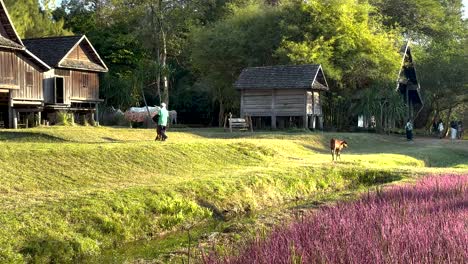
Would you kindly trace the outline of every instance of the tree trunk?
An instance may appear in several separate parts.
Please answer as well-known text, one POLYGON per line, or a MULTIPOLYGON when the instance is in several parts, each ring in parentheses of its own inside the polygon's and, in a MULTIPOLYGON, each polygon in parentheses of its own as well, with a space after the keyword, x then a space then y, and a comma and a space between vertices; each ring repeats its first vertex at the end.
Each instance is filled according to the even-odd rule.
POLYGON ((445 123, 444 121, 445 125, 444 137, 448 137, 447 136, 450 130, 450 119, 452 112, 452 107, 450 107, 447 115, 447 117, 445 123))
POLYGON ((162 99, 168 106, 169 104, 169 86, 167 66, 167 49, 166 36, 163 29, 161 29, 162 35, 163 49, 161 62, 161 66, 163 71, 162 76, 163 82, 163 86, 162 95, 163 99, 162 99))
POLYGON ((225 113, 225 108, 223 100, 219 100, 219 104, 220 110, 219 108, 218 122, 218 126, 221 127, 223 126, 223 124, 225 113))
POLYGON ((158 38, 157 36, 159 35, 158 31, 157 22, 154 21, 155 17, 157 20, 158 16, 156 14, 154 5, 152 4, 150 5, 151 11, 151 26, 154 31, 152 35, 153 43, 153 55, 155 55, 157 59, 157 63, 156 82, 156 93, 159 98, 159 104, 160 106, 162 102, 161 91, 161 58, 159 44, 158 38))
POLYGON ((159 0, 159 14, 158 18, 159 26, 161 37, 162 44, 161 63, 162 75, 161 73, 163 83, 162 92, 162 101, 169 105, 169 84, 167 66, 167 44, 166 33, 164 29, 163 16, 163 11, 162 0, 159 0))

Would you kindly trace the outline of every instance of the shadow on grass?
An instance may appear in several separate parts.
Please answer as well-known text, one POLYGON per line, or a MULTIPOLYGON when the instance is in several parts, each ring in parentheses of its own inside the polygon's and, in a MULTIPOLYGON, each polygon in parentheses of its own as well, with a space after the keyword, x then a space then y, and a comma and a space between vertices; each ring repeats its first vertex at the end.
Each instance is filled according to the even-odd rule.
POLYGON ((122 140, 116 139, 108 137, 102 137, 102 139, 108 142, 115 142, 113 143, 118 142, 125 142, 122 140))
POLYGON ((1 132, 0 133, 0 142, 4 141, 11 142, 65 142, 67 141, 62 138, 42 133, 23 132, 11 131, 3 131, 1 132))

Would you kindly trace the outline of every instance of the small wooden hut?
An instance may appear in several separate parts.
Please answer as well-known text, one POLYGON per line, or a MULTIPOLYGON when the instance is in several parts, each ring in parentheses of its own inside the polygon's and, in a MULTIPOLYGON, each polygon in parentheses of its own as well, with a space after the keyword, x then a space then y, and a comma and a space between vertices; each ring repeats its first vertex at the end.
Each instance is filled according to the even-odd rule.
POLYGON ((415 65, 413 61, 413 57, 411 51, 410 42, 408 41, 402 49, 402 66, 399 73, 397 84, 397 90, 403 95, 407 108, 407 119, 413 120, 417 118, 417 113, 421 110, 423 106, 423 102, 421 94, 421 88, 417 76, 415 65))
POLYGON ((53 68, 45 74, 44 87, 44 95, 45 111, 49 120, 53 123, 56 112, 60 110, 75 113, 75 119, 82 117, 98 121, 97 118, 98 104, 104 101, 99 96, 99 74, 109 70, 86 36, 81 36, 51 37, 46 38, 28 39, 24 40, 26 47, 53 68))
POLYGON ((261 123, 274 129, 288 127, 292 122, 294 126, 314 129, 323 127, 323 116, 321 104, 321 93, 329 90, 321 65, 288 65, 286 66, 277 66, 257 67, 247 68, 243 70, 235 84, 235 88, 239 90, 241 94, 240 112, 242 116, 248 115, 252 117, 255 126, 259 127, 261 123))
POLYGON ((2 0, 0 0, 0 127, 5 128, 5 127, 16 128, 21 124, 26 126, 40 120, 40 114, 43 109, 44 102, 43 89, 43 78, 44 72, 50 70, 50 67, 25 48, 12 23, 5 6, 2 0))

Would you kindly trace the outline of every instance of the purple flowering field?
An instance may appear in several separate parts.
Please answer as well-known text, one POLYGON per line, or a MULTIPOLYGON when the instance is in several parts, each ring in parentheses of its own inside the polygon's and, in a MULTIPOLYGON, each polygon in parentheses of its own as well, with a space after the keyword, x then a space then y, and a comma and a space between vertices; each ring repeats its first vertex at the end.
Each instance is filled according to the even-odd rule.
POLYGON ((468 263, 468 175, 428 176, 414 185, 388 187, 384 191, 363 196, 360 200, 353 202, 342 202, 337 205, 323 208, 311 214, 302 221, 298 221, 276 229, 265 239, 259 237, 244 248, 238 256, 224 257, 214 255, 204 256, 205 263, 350 263, 468 263))

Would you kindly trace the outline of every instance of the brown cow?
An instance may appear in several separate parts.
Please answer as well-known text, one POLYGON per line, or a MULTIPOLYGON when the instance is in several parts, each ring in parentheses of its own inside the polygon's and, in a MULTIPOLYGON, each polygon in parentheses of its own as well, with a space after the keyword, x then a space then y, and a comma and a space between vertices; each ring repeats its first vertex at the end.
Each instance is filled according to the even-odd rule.
POLYGON ((332 138, 330 142, 330 146, 332 157, 332 161, 338 160, 338 157, 341 161, 341 159, 340 155, 343 148, 347 148, 348 146, 347 142, 345 141, 333 138, 332 138))

